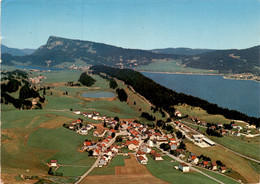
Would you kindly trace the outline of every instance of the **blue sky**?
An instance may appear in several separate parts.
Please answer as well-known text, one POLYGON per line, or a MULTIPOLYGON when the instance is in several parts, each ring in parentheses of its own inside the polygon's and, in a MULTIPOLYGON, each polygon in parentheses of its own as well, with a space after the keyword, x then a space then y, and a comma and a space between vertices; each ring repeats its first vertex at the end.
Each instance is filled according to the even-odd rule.
POLYGON ((247 48, 260 44, 260 1, 256 0, 2 0, 1 25, 1 31, 2 43, 10 47, 21 48, 37 48, 45 43, 50 35, 63 37, 104 43, 127 48, 152 49, 156 48, 177 47, 204 48, 218 49, 243 48, 247 48))

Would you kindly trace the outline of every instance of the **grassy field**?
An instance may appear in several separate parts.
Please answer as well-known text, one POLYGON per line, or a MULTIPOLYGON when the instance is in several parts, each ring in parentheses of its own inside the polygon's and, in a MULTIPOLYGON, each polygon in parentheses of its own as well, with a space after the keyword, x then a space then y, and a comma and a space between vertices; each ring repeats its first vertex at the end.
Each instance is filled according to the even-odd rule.
MULTIPOLYGON (((184 104, 185 105, 179 105, 174 107, 179 110, 184 114, 188 114, 190 116, 197 116, 201 121, 205 121, 207 123, 224 123, 230 124, 231 120, 225 118, 224 116, 220 115, 215 115, 209 114, 204 110, 199 107, 192 107, 188 105, 184 104)), ((239 125, 241 124, 239 123, 235 123, 239 125)))
POLYGON ((101 168, 96 168, 89 174, 92 175, 114 175, 115 173, 115 167, 118 166, 123 166, 125 165, 124 160, 127 157, 125 157, 121 155, 117 155, 111 162, 109 165, 101 168))
POLYGON ((250 157, 260 160, 260 150, 259 137, 250 138, 246 138, 242 136, 241 137, 230 136, 226 136, 222 137, 212 137, 210 138, 219 143, 233 150, 250 157))
POLYGON ((215 178, 224 183, 229 184, 237 184, 240 183, 230 178, 214 172, 206 170, 207 169, 202 169, 197 167, 197 169, 198 169, 207 174, 215 178))
POLYGON ((182 171, 174 169, 174 166, 178 166, 180 164, 176 161, 172 162, 169 162, 173 159, 169 158, 171 157, 165 156, 162 158, 165 160, 161 161, 156 161, 153 159, 148 155, 148 163, 146 166, 151 173, 155 176, 161 179, 170 183, 175 183, 190 184, 191 182, 194 183, 199 184, 199 183, 203 184, 208 183, 206 184, 216 183, 218 183, 210 179, 199 173, 195 172, 183 173, 182 171))
POLYGON ((147 65, 141 65, 135 68, 138 70, 143 71, 161 72, 170 72, 191 73, 209 74, 215 74, 218 72, 214 71, 199 69, 188 68, 178 65, 180 64, 177 64, 182 62, 178 60, 167 61, 163 61, 159 60, 151 63, 147 65))
POLYGON ((259 174, 260 174, 260 164, 249 160, 247 160, 249 165, 259 174))
POLYGON ((250 166, 246 160, 230 151, 219 146, 215 146, 207 148, 201 148, 191 143, 186 143, 187 149, 191 152, 197 155, 201 155, 202 154, 209 157, 214 161, 219 160, 225 164, 228 168, 232 168, 233 171, 229 173, 229 177, 230 176, 238 180, 242 180, 243 182, 247 182, 254 183, 258 182, 259 176, 257 172, 250 166))

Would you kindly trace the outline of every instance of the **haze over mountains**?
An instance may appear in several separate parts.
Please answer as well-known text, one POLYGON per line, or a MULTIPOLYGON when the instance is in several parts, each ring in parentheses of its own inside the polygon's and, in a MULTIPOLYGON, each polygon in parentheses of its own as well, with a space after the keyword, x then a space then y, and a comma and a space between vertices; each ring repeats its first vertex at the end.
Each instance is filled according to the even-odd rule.
POLYGON ((14 56, 23 56, 32 54, 36 49, 27 49, 29 48, 23 49, 11 48, 6 46, 2 44, 1 45, 1 53, 7 53, 14 56))
POLYGON ((205 49, 174 48, 162 49, 155 49, 151 51, 136 49, 127 49, 106 44, 87 41, 76 40, 50 36, 46 44, 40 47, 31 54, 29 55, 21 55, 21 52, 10 52, 2 53, 2 64, 13 65, 13 61, 24 63, 37 66, 49 66, 53 67, 64 62, 69 62, 82 61, 90 65, 102 64, 110 66, 125 67, 133 68, 139 65, 146 65, 157 60, 162 60, 167 61, 177 59, 181 60, 183 66, 200 69, 217 70, 221 73, 236 73, 247 72, 259 74, 260 63, 259 60, 259 52, 260 46, 257 46, 246 49, 215 50, 205 49))

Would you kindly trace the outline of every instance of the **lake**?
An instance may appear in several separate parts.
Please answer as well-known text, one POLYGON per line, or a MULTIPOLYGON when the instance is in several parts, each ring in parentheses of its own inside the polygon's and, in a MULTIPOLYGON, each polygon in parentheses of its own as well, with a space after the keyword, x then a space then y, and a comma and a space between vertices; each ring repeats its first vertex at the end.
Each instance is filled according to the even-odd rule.
POLYGON ((90 92, 86 93, 82 93, 82 96, 88 98, 110 98, 115 96, 115 93, 109 92, 90 92))
POLYGON ((236 80, 224 79, 223 76, 217 75, 199 75, 177 74, 155 73, 141 72, 146 76, 158 83, 177 92, 181 92, 190 95, 198 97, 206 100, 212 103, 218 104, 218 106, 227 108, 237 110, 246 114, 250 116, 260 117, 260 83, 254 81, 246 80, 236 80))

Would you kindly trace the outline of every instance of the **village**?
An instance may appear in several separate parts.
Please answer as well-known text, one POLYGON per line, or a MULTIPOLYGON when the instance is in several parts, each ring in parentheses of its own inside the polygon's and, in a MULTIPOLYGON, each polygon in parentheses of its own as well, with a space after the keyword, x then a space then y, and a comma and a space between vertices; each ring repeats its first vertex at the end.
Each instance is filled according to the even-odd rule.
MULTIPOLYGON (((97 163, 96 167, 103 167, 108 166, 111 161, 118 155, 122 155, 126 156, 130 154, 134 155, 137 161, 141 164, 146 165, 148 161, 147 153, 154 161, 159 161, 163 160, 163 156, 167 155, 173 158, 179 162, 179 166, 173 167, 182 171, 183 172, 189 172, 194 169, 197 170, 193 167, 199 167, 216 172, 223 173, 227 172, 231 168, 227 168, 220 160, 215 161, 211 161, 211 158, 201 155, 197 155, 187 150, 184 141, 183 143, 185 137, 196 145, 205 148, 211 146, 215 146, 215 142, 186 125, 180 123, 180 120, 168 123, 175 126, 176 130, 181 132, 182 136, 178 138, 175 133, 165 133, 161 130, 151 128, 144 124, 133 121, 121 121, 116 118, 107 117, 97 112, 81 112, 78 110, 74 110, 74 113, 95 120, 99 120, 106 129, 102 132, 95 131, 96 127, 89 123, 83 123, 83 120, 79 118, 67 124, 63 124, 64 127, 74 131, 79 134, 87 136, 91 129, 94 137, 98 137, 99 141, 85 140, 82 144, 81 151, 89 152, 89 156, 97 158, 97 163)), ((49 163, 49 167, 59 167, 58 160, 53 160, 49 163)), ((182 113, 178 112, 177 116, 182 113)))

